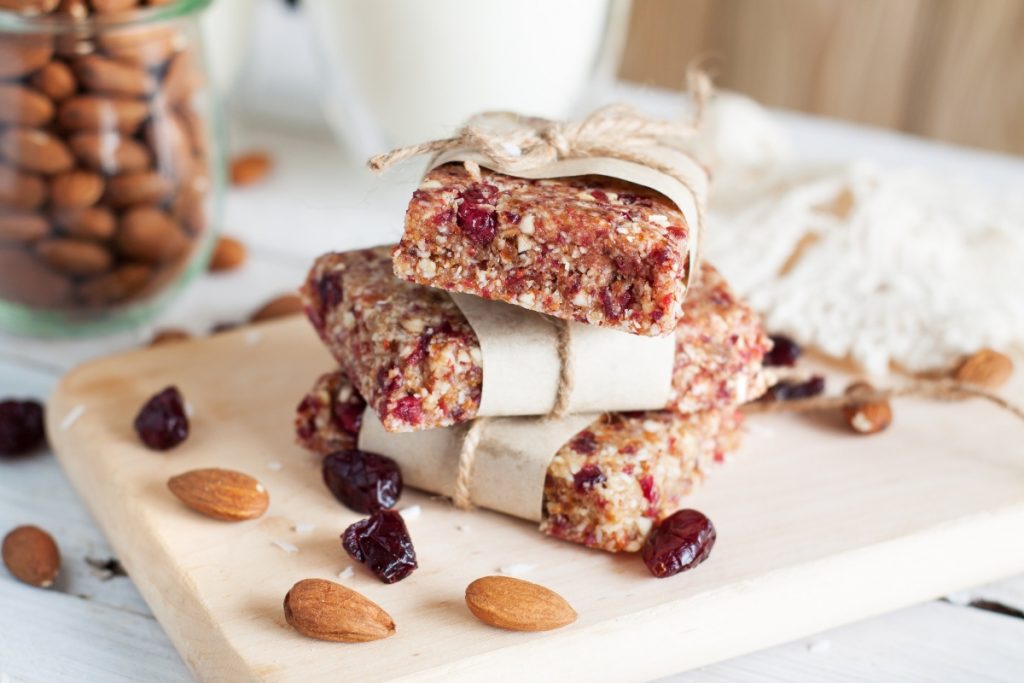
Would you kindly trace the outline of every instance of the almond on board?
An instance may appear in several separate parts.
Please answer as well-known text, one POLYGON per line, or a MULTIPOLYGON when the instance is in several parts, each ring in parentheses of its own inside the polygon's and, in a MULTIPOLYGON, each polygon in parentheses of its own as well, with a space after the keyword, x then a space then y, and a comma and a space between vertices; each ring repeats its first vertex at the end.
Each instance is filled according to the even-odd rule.
POLYGON ((295 584, 287 593, 284 600, 284 612, 287 623, 300 633, 309 637, 327 641, 351 643, 368 642, 389 637, 396 632, 394 621, 388 613, 375 603, 353 590, 334 582, 321 579, 305 579, 295 584))
POLYGON ((189 471, 171 478, 168 482, 168 486, 172 493, 190 508, 206 516, 223 521, 238 521, 258 518, 265 512, 269 504, 269 495, 261 483, 251 476, 235 471, 217 468, 203 468, 189 471))
POLYGON ((544 631, 559 628, 575 621, 577 616, 575 611, 564 598, 547 588, 521 579, 505 576, 487 576, 474 581, 466 588, 465 599, 470 611, 479 619, 490 626, 519 631, 544 631))

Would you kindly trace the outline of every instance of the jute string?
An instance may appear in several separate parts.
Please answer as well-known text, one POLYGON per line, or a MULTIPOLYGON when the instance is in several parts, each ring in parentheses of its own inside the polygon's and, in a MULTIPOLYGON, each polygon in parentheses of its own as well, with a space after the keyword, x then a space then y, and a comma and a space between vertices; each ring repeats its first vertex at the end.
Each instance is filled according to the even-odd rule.
MULTIPOLYGON (((662 146, 689 155, 687 144, 700 128, 713 89, 709 75, 693 65, 687 72, 687 84, 693 103, 693 115, 690 121, 668 121, 652 119, 625 104, 613 104, 599 109, 580 121, 563 122, 505 112, 488 112, 473 118, 451 137, 399 148, 373 157, 367 163, 372 171, 381 172, 398 163, 424 155, 438 156, 452 150, 469 150, 481 154, 496 171, 514 176, 561 160, 600 157, 619 159, 648 167, 676 180, 692 194, 695 200, 697 225, 691 238, 691 247, 698 256, 704 230, 704 209, 701 197, 687 177, 676 168, 649 154, 644 148, 662 146), (496 120, 505 125, 495 126, 496 120)), ((461 450, 453 500, 459 508, 470 508, 470 484, 476 452, 486 421, 478 418, 467 432, 461 450)), ((561 366, 555 404, 548 418, 566 415, 572 390, 571 333, 567 322, 559 320, 555 323, 558 331, 558 350, 561 366)), ((480 173, 476 163, 467 162, 467 172, 472 176, 480 173)))
POLYGON ((746 413, 810 412, 839 409, 867 403, 883 401, 899 397, 918 397, 944 401, 958 401, 973 398, 983 399, 999 407, 1024 421, 1024 408, 993 392, 980 387, 948 379, 918 380, 896 387, 877 389, 860 388, 843 395, 833 396, 817 396, 808 398, 779 401, 761 401, 745 404, 741 409, 746 413))

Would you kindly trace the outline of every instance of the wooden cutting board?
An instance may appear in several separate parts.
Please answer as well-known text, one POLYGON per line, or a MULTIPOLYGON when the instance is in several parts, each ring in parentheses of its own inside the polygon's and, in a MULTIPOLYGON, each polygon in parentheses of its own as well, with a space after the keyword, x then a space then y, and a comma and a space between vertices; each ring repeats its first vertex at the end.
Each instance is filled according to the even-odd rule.
MULTIPOLYGON (((317 459, 292 444, 293 407, 330 361, 304 320, 294 319, 95 361, 66 375, 48 406, 50 440, 60 460, 151 608, 196 676, 204 681, 568 681, 641 681, 728 658, 1024 570, 1024 424, 980 402, 952 404, 900 401, 891 430, 874 437, 854 437, 826 417, 760 416, 751 420, 745 446, 733 461, 717 470, 690 503, 713 518, 720 536, 712 557, 696 570, 670 579, 653 580, 637 556, 616 556, 545 538, 532 524, 484 511, 462 512, 418 492, 407 491, 399 507, 421 505, 422 514, 408 523, 422 567, 404 582, 382 585, 359 564, 346 583, 382 605, 396 620, 398 635, 383 641, 354 645, 310 641, 291 630, 283 619, 282 598, 294 582, 311 576, 337 580, 339 571, 353 564, 340 548, 339 533, 359 516, 339 506, 321 484, 317 459), (524 576, 565 595, 579 613, 579 621, 563 630, 539 634, 510 633, 485 626, 471 617, 462 598, 468 582, 512 564, 533 565, 524 576), (208 465, 237 469, 258 477, 270 491, 271 507, 263 519, 233 524, 208 520, 184 508, 165 488, 170 475, 208 465), (181 447, 164 455, 143 449, 132 430, 132 419, 145 399, 168 384, 178 384, 194 411, 192 435, 181 447), (293 544, 299 551, 289 554, 276 543, 293 544)), ((1020 398, 1024 389, 1019 372, 1010 394, 1020 398)))

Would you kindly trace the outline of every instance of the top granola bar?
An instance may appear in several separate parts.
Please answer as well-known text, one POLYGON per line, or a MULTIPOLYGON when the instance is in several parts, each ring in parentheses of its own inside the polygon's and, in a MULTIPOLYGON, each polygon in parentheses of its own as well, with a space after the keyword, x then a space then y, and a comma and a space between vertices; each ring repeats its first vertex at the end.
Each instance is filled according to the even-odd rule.
POLYGON ((504 301, 553 316, 649 336, 661 336, 674 330, 680 319, 688 282, 688 242, 691 228, 674 203, 653 190, 621 180, 594 175, 535 180, 509 176, 482 169, 478 182, 460 164, 446 164, 430 171, 412 197, 407 210, 404 235, 393 255, 395 272, 400 278, 439 288, 504 301))
MULTIPOLYGON (((308 315, 319 335, 388 431, 411 431, 459 424, 477 417, 484 378, 480 340, 446 292, 401 281, 391 273, 388 246, 375 249, 322 255, 314 265, 302 290, 308 315)), ((770 344, 757 315, 734 295, 722 276, 706 264, 691 288, 682 320, 675 331, 675 354, 670 400, 665 407, 682 413, 734 406, 759 397, 767 387, 761 361, 770 344)))

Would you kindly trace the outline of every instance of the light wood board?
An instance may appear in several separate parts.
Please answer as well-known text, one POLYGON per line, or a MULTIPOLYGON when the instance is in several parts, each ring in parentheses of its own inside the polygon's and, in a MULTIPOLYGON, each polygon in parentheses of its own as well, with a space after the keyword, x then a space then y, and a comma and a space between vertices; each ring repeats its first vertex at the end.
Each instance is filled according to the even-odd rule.
MULTIPOLYGON (((280 601, 294 581, 310 577, 334 578, 351 563, 337 537, 358 515, 338 506, 321 484, 317 459, 292 444, 292 410, 318 373, 331 363, 305 322, 295 319, 91 362, 65 376, 48 405, 50 438, 58 457, 152 609, 190 667, 201 680, 333 681, 574 680, 639 681, 738 655, 1024 570, 1024 426, 983 403, 940 404, 902 400, 892 429, 874 438, 853 437, 825 418, 762 416, 751 420, 746 445, 732 463, 718 469, 690 502, 714 519, 720 538, 711 559, 696 570, 668 580, 654 580, 636 556, 614 556, 545 538, 531 524, 483 511, 463 513, 417 492, 407 492, 399 506, 421 505, 423 514, 408 523, 422 567, 403 583, 384 586, 357 565, 347 584, 381 604, 396 619, 398 635, 382 642, 354 645, 316 642, 297 635, 285 625, 280 601), (534 564, 527 577, 563 594, 581 614, 575 625, 545 634, 517 634, 484 627, 465 610, 462 591, 470 581, 507 564, 534 564), (209 521, 184 508, 164 487, 169 476, 204 465, 234 468, 257 476, 271 492, 271 508, 263 519, 237 524, 209 521), (144 399, 171 383, 178 385, 194 409, 192 436, 184 445, 164 455, 142 448, 130 425, 144 399), (60 425, 79 405, 85 412, 65 430, 60 425), (273 542, 293 543, 300 551, 289 555, 273 542), (316 526, 306 534, 292 530, 295 524, 316 526)), ((1011 394, 1023 394, 1019 376, 1011 394)))

